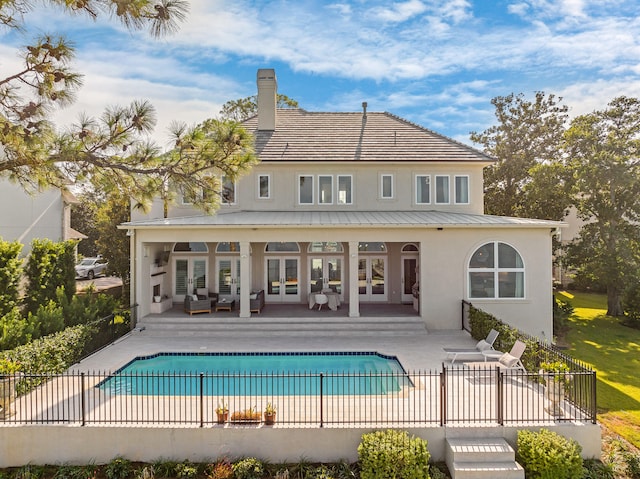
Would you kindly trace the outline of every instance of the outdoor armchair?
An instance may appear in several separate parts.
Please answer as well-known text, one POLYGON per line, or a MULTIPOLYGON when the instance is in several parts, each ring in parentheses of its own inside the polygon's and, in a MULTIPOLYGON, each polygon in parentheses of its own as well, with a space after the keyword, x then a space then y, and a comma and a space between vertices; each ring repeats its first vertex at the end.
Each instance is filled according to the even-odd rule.
POLYGON ((211 302, 209 298, 203 299, 198 299, 197 295, 186 295, 184 302, 184 311, 190 314, 204 312, 211 313, 211 302))

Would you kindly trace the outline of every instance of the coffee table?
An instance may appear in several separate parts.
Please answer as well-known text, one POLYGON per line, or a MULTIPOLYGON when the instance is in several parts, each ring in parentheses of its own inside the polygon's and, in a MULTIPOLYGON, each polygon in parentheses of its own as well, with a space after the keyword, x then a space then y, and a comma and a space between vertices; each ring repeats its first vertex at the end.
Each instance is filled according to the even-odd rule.
POLYGON ((235 303, 235 299, 231 301, 219 301, 216 303, 215 310, 216 312, 221 311, 232 311, 234 307, 235 303))

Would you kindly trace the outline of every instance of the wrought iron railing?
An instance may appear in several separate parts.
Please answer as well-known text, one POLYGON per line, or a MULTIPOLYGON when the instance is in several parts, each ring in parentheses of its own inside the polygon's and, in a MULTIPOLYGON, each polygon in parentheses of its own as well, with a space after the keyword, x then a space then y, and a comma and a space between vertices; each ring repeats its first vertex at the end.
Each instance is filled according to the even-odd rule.
POLYGON ((443 365, 442 370, 392 373, 212 374, 72 372, 56 375, 27 374, 5 377, 1 391, 7 394, 1 404, 3 415, 0 425, 31 424, 107 425, 173 425, 197 427, 218 425, 216 410, 228 409, 228 416, 219 418, 226 427, 264 424, 263 412, 269 403, 276 408, 276 425, 308 427, 348 427, 355 426, 420 427, 469 424, 496 425, 530 425, 569 421, 596 422, 595 372, 587 371, 542 375, 537 372, 503 371, 492 363, 467 365, 443 365), (565 383, 560 396, 551 394, 551 379, 555 375, 565 383), (24 391, 13 399, 9 390, 24 391))

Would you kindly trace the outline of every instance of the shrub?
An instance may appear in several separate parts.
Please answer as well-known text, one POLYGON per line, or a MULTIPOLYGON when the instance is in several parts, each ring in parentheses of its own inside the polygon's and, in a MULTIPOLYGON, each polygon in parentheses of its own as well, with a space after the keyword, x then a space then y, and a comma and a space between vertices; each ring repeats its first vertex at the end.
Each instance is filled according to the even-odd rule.
POLYGON ((598 460, 586 460, 583 464, 583 479, 615 479, 615 473, 613 468, 611 465, 605 464, 598 460))
POLYGON ((105 476, 109 479, 129 479, 132 475, 133 470, 131 462, 128 460, 120 457, 116 457, 107 464, 105 468, 105 476))
POLYGON ((176 477, 179 479, 194 479, 198 474, 198 466, 188 461, 176 464, 175 471, 176 477))
POLYGON ((361 443, 358 447, 358 453, 361 469, 360 479, 386 479, 390 478, 403 479, 429 479, 429 463, 430 455, 427 449, 427 442, 420 438, 410 437, 406 431, 386 430, 363 434, 361 443))
POLYGON ((209 479, 232 479, 234 474, 232 466, 230 462, 226 459, 222 459, 217 462, 209 466, 205 476, 209 479))
POLYGON ((560 299, 554 297, 553 310, 553 323, 554 335, 567 330, 568 326, 568 322, 569 318, 573 315, 574 309, 570 302, 560 299))
POLYGON ((625 292, 623 299, 623 308, 625 312, 625 316, 622 323, 632 328, 640 329, 640 282, 636 282, 629 287, 625 292))
POLYGON ((0 317, 4 316, 19 305, 19 288, 22 272, 22 260, 19 256, 23 246, 18 242, 8 242, 0 239, 0 317))
POLYGON ((583 472, 583 462, 581 456, 581 446, 574 440, 568 440, 554 432, 542 428, 539 432, 524 430, 518 431, 516 458, 525 470, 527 479, 548 479, 555 478, 578 479, 582 478, 583 472))
POLYGON ((245 458, 238 461, 231 466, 235 475, 236 479, 259 479, 263 476, 264 472, 264 468, 263 463, 259 460, 255 458, 245 458))
POLYGON ((640 455, 636 453, 625 451, 622 456, 626 465, 627 474, 634 479, 640 479, 640 455))

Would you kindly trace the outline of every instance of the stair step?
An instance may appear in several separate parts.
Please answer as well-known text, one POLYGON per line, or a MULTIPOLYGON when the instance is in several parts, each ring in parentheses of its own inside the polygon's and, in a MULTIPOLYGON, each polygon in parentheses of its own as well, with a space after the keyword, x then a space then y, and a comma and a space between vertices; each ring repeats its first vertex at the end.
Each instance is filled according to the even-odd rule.
POLYGON ((450 467, 453 479, 525 479, 524 469, 515 461, 505 462, 494 462, 482 461, 480 462, 453 462, 453 468, 450 467))
POLYGON ((447 442, 452 454, 452 460, 455 462, 477 462, 489 458, 495 462, 515 461, 515 452, 511 446, 502 438, 480 438, 458 439, 449 438, 447 442))

